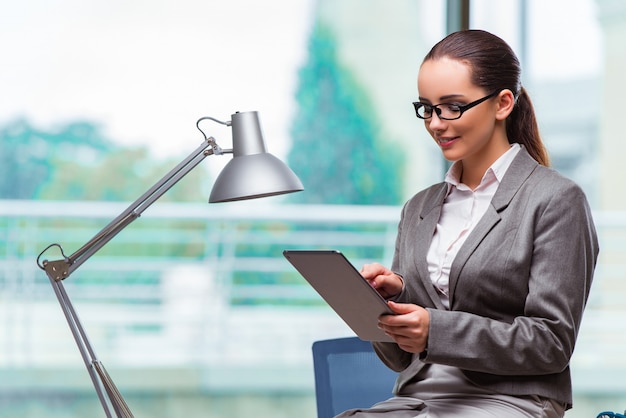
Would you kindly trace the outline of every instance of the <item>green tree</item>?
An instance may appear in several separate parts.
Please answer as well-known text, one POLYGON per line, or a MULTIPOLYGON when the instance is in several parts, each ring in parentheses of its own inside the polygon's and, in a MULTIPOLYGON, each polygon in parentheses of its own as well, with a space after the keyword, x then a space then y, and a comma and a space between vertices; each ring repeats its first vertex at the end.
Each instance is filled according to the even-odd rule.
MULTIPOLYGON (((42 187, 38 198, 46 200, 77 200, 134 201, 152 186, 180 162, 173 158, 162 161, 156 161, 149 156, 148 148, 143 147, 117 148, 102 155, 97 163, 83 161, 79 159, 70 161, 65 160, 58 157, 55 166, 59 168, 54 170, 51 176, 42 187)), ((200 165, 191 172, 164 195, 159 201, 207 201, 210 190, 209 178, 206 170, 200 165)))
POLYGON ((296 95, 298 110, 291 127, 292 147, 288 156, 289 164, 304 182, 305 191, 292 196, 292 201, 304 203, 349 204, 400 204, 402 196, 402 181, 401 176, 404 160, 401 154, 388 138, 383 141, 380 124, 367 93, 357 82, 351 73, 340 65, 332 32, 324 24, 319 23, 314 26, 308 48, 308 60, 299 72, 299 83, 296 95))
POLYGON ((31 199, 36 198, 42 186, 57 168, 57 163, 61 161, 70 161, 76 159, 78 155, 90 161, 94 159, 96 155, 104 153, 112 149, 113 145, 101 135, 99 128, 94 124, 84 121, 73 122, 51 132, 42 131, 31 125, 27 120, 19 119, 8 124, 0 130, 0 198, 7 199, 31 199))
MULTIPOLYGON (((146 147, 120 147, 104 137, 99 126, 87 121, 72 122, 50 132, 37 129, 25 120, 19 120, 9 124, 0 131, 0 199, 88 200, 134 201, 176 165, 179 161, 173 158, 160 161, 152 159, 146 147)), ((209 189, 207 170, 197 166, 193 171, 163 196, 162 200, 188 201, 192 200, 203 201, 208 199, 209 189)))

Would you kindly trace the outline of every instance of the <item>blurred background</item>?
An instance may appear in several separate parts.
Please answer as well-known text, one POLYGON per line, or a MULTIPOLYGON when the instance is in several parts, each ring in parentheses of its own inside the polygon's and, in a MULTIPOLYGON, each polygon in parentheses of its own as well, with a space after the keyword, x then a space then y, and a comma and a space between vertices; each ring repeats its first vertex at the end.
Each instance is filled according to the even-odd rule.
MULTIPOLYGON (((416 77, 422 58, 431 46, 458 25, 459 1, 393 0, 232 0, 160 0, 150 1, 6 0, 0 3, 0 244, 0 417, 91 417, 105 416, 45 273, 34 263, 39 253, 51 243, 60 243, 69 256, 204 140, 194 123, 204 115, 227 121, 234 112, 258 110, 269 151, 286 161, 301 178, 306 190, 298 194, 224 204, 206 204, 214 178, 230 157, 210 157, 69 278, 65 284, 97 353, 137 417, 316 417, 311 345, 315 340, 351 335, 350 331, 282 257, 282 249, 329 248, 343 250, 356 265, 373 261, 390 263, 401 204, 417 191, 442 179, 447 166, 410 105, 417 98, 416 77)), ((555 168, 582 185, 591 203, 600 236, 600 260, 572 365, 576 405, 565 417, 595 417, 600 410, 626 410, 626 304, 626 208, 622 101, 626 93, 626 3, 608 0, 470 0, 470 27, 492 31, 510 43, 523 63, 525 85, 534 101, 541 129, 555 168)), ((230 148, 230 128, 208 122, 202 128, 225 148, 230 148)))

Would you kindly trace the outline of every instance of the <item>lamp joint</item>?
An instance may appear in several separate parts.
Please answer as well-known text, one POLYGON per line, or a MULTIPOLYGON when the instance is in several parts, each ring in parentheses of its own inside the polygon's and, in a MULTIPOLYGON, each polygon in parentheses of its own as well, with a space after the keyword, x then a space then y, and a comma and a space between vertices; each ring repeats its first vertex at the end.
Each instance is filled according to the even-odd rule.
POLYGON ((205 155, 222 155, 228 153, 233 153, 232 149, 222 149, 217 143, 214 137, 210 136, 212 137, 206 138, 208 143, 211 148, 211 152, 207 153, 209 150, 205 151, 205 155))
POLYGON ((65 260, 60 260, 52 261, 44 260, 42 264, 43 264, 43 269, 45 270, 49 277, 53 278, 55 281, 59 281, 63 280, 69 276, 69 268, 70 264, 65 260))

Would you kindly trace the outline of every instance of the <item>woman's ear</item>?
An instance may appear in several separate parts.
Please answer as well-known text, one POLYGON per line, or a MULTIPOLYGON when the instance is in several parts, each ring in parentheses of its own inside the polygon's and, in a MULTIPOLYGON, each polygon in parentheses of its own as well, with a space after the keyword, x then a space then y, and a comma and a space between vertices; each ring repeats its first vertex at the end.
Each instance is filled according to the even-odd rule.
POLYGON ((505 120, 513 110, 515 103, 515 99, 513 93, 508 89, 504 89, 497 95, 498 105, 496 115, 496 120, 505 120))

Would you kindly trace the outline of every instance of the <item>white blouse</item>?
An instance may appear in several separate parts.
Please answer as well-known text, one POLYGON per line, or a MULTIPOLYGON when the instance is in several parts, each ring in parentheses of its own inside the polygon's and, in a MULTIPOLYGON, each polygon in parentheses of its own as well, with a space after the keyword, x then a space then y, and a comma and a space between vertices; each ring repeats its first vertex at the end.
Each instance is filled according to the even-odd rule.
POLYGON ((427 256, 428 267, 432 284, 438 292, 444 305, 449 309, 449 278, 451 265, 459 250, 471 232, 485 213, 505 173, 520 149, 520 144, 514 143, 511 148, 495 161, 486 171, 478 187, 474 191, 460 181, 462 167, 461 162, 457 161, 450 167, 444 179, 448 184, 448 192, 443 204, 442 211, 427 256))

